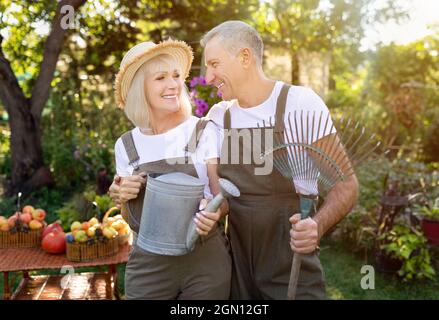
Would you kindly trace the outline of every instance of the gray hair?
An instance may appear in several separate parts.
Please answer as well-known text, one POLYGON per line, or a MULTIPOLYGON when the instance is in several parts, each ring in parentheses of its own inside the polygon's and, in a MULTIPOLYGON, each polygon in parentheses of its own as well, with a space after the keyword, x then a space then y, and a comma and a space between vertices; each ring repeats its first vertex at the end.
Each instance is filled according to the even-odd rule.
POLYGON ((218 36, 225 48, 230 53, 236 55, 241 48, 246 47, 250 48, 255 57, 258 64, 262 66, 263 52, 263 42, 261 37, 255 29, 246 23, 240 21, 233 20, 229 21, 226 21, 207 32, 202 38, 200 42, 202 47, 205 47, 209 41, 218 36))

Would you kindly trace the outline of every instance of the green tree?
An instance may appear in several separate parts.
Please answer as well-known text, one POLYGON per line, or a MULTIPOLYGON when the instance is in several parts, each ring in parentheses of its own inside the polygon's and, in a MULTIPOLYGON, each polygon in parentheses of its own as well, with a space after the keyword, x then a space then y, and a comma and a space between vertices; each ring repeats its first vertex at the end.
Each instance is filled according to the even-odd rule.
MULTIPOLYGON (((108 106, 115 107, 107 91, 112 91, 113 76, 117 69, 114 61, 120 61, 123 54, 131 44, 135 43, 140 30, 132 23, 133 10, 121 2, 100 0, 92 1, 81 0, 56 2, 51 0, 39 1, 19 1, 1 0, 0 6, 0 101, 8 114, 10 132, 11 172, 8 194, 15 194, 18 190, 27 193, 53 181, 51 173, 55 173, 57 180, 69 179, 74 180, 72 176, 62 170, 75 171, 77 176, 82 171, 71 165, 75 148, 84 149, 87 142, 96 137, 96 130, 107 127, 96 114, 103 108, 104 101, 108 106), (61 8, 71 5, 74 11, 61 12, 61 8), (62 28, 61 21, 74 23, 67 28, 62 28), (66 20, 67 15, 74 12, 74 19, 66 20), (94 117, 84 118, 88 111, 94 117), (102 84, 106 84, 107 92, 103 92, 102 84)), ((110 129, 102 131, 104 135, 109 132, 114 133, 113 124, 120 118, 113 115, 108 122, 110 129)), ((96 139, 96 147, 105 144, 101 139, 96 139)))
POLYGON ((130 19, 135 19, 137 25, 141 31, 139 38, 146 38, 156 42, 171 37, 186 41, 192 46, 195 52, 194 69, 204 62, 201 63, 202 51, 199 45, 199 40, 203 34, 215 26, 227 20, 242 20, 250 23, 252 20, 252 14, 258 10, 260 5, 259 0, 201 0, 197 1, 181 0, 166 1, 156 0, 120 0, 125 5, 133 8, 130 19))
POLYGON ((265 43, 271 46, 287 48, 291 59, 292 67, 291 82, 298 85, 299 66, 299 50, 303 49, 309 51, 328 52, 332 53, 337 49, 351 55, 359 49, 361 40, 364 36, 365 26, 370 23, 384 21, 391 18, 397 19, 404 16, 402 8, 392 1, 388 1, 379 9, 374 9, 375 0, 331 0, 327 1, 317 0, 276 0, 264 3, 260 11, 255 13, 255 23, 257 28, 263 36, 265 43))
MULTIPOLYGON (((193 45, 199 42, 201 35, 216 24, 228 19, 246 19, 257 8, 258 0, 202 1, 196 3, 188 1, 126 0, 113 1, 101 0, 90 1, 76 0, 58 2, 47 0, 37 2, 26 0, 17 1, 0 0, 0 30, 2 35, 0 43, 0 99, 8 115, 11 134, 10 143, 11 182, 8 194, 13 194, 20 190, 25 193, 45 184, 52 183, 51 172, 59 183, 74 185, 78 177, 93 176, 83 171, 98 166, 109 166, 112 162, 112 146, 119 135, 130 126, 120 111, 114 108, 113 81, 123 55, 129 47, 140 41, 152 40, 158 42, 170 36, 187 41, 193 45), (63 16, 59 10, 65 5, 72 5, 75 11, 74 27, 66 30, 59 26, 63 16), (82 158, 76 159, 74 155, 82 154, 82 158), (104 145, 111 152, 103 152, 104 145)), ((196 66, 201 60, 201 50, 196 47, 196 66)))
POLYGON ((12 53, 12 59, 17 66, 21 63, 18 57, 29 60, 28 65, 33 66, 28 70, 20 70, 24 76, 29 75, 29 79, 25 79, 21 87, 9 60, 2 50, 3 37, 0 33, 0 97, 9 116, 9 124, 11 132, 10 143, 12 162, 11 186, 8 190, 10 194, 20 190, 27 193, 36 187, 51 183, 52 179, 49 169, 44 165, 41 141, 41 117, 43 109, 50 93, 51 83, 58 59, 64 42, 67 29, 62 27, 63 14, 61 12, 62 7, 69 4, 74 10, 84 4, 86 0, 63 0, 57 4, 52 1, 41 1, 37 3, 22 1, 17 3, 7 0, 1 2, 1 11, 0 27, 1 31, 12 21, 11 25, 7 31, 14 34, 14 41, 9 41, 7 45, 12 53), (35 31, 31 24, 36 21, 51 21, 50 32, 45 41, 35 41, 35 31), (42 55, 33 55, 31 49, 36 44, 36 49, 42 51, 42 55), (7 16, 4 14, 7 10, 11 13, 7 16))
POLYGON ((424 148, 424 156, 417 151, 417 156, 423 156, 427 160, 438 160, 437 151, 430 147, 437 145, 437 135, 439 128, 438 120, 439 114, 438 110, 439 100, 438 90, 439 86, 439 33, 406 45, 398 45, 392 44, 380 47, 372 57, 372 61, 365 88, 370 102, 368 107, 380 110, 381 115, 380 126, 383 138, 388 139, 387 143, 399 149, 414 149, 420 151, 424 148))

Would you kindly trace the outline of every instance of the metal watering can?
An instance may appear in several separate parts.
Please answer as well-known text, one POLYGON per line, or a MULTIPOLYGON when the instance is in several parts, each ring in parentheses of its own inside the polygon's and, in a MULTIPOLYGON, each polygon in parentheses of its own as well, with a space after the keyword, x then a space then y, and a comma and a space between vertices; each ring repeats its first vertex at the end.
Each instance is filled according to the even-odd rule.
MULTIPOLYGON (((150 175, 148 177, 142 212, 141 221, 137 241, 137 245, 146 251, 162 255, 178 256, 186 254, 190 252, 194 249, 198 236, 193 218, 195 213, 199 211, 199 204, 204 194, 204 183, 199 179, 183 173, 175 172, 174 173, 164 174, 157 177, 150 175)), ((212 200, 211 200, 205 210, 208 211, 216 211, 224 198, 233 195, 222 191, 212 200)), ((234 184, 224 179, 219 179, 226 181, 228 186, 234 184)), ((239 190, 235 189, 233 194, 239 194, 239 190)))

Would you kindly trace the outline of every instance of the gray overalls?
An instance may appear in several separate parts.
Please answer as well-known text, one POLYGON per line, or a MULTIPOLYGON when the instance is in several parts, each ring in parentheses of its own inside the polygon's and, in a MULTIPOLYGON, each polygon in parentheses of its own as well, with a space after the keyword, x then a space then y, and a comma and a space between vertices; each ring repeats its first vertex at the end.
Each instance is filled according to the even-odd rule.
MULTIPOLYGON (((217 227, 199 241, 193 251, 185 255, 179 256, 160 255, 145 251, 140 248, 133 243, 133 249, 130 254, 125 273, 125 291, 127 299, 228 299, 230 291, 231 267, 231 259, 227 242, 221 228, 217 227)), ((138 164, 139 157, 134 144, 131 131, 124 134, 122 138, 130 162, 134 167, 133 175, 144 172, 148 174, 159 173, 181 172, 198 177, 195 167, 190 161, 189 152, 195 152, 200 138, 208 120, 200 118, 185 149, 187 151, 184 159, 173 159, 176 161, 163 160, 138 164)), ((141 189, 137 198, 129 201, 127 206, 130 227, 136 234, 139 230, 145 189, 141 189)))
MULTIPOLYGON (((262 128, 231 129, 231 110, 227 109, 224 116, 225 139, 223 143, 219 168, 219 176, 231 180, 241 191, 241 197, 229 199, 230 208, 228 233, 232 250, 232 276, 231 299, 286 299, 293 253, 290 247, 290 232, 291 225, 288 218, 294 213, 299 213, 299 197, 293 189, 292 182, 285 178, 274 168, 270 175, 254 175, 255 168, 264 166, 258 165, 252 160, 250 164, 243 164, 243 152, 252 152, 253 141, 248 145, 243 144, 243 139, 239 138, 239 165, 231 163, 232 139, 238 139, 240 130, 249 130, 253 133, 257 130, 262 130, 262 142, 266 131, 262 128)), ((325 299, 325 289, 323 277, 323 270, 317 254, 313 253, 304 257, 302 263, 296 298, 301 299, 325 299)), ((274 134, 284 138, 284 117, 286 102, 289 86, 284 85, 278 98, 276 109, 274 134)))

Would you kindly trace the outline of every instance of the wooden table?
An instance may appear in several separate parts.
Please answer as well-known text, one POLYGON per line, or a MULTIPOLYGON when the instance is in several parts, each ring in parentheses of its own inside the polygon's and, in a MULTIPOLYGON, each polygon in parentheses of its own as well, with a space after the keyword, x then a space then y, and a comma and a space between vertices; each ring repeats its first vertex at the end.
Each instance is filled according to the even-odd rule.
POLYGON ((49 254, 38 248, 18 248, 0 249, 0 272, 4 272, 4 299, 6 300, 21 297, 32 299, 68 299, 72 298, 79 299, 95 298, 102 297, 101 288, 105 287, 105 297, 111 299, 113 293, 116 298, 119 298, 116 269, 117 264, 126 263, 131 245, 127 244, 119 248, 119 252, 115 255, 85 262, 74 262, 67 260, 65 254, 61 255, 55 255, 49 254), (23 279, 15 292, 11 295, 9 280, 9 272, 17 272, 23 272, 23 279), (75 269, 83 267, 95 267, 98 266, 108 266, 107 273, 93 273, 75 274, 75 269), (45 270, 52 270, 59 269, 64 270, 64 274, 57 276, 29 276, 28 271, 45 270), (91 297, 83 297, 75 290, 81 282, 89 286, 84 289, 85 294, 90 293, 91 297), (59 288, 59 290, 44 293, 44 288, 50 288, 59 288), (40 288, 39 292, 30 291, 33 288, 40 288), (103 282, 104 280, 106 286, 102 286, 103 282), (23 294, 23 290, 27 292, 27 294, 23 294), (93 290, 96 291, 93 296, 93 290))

